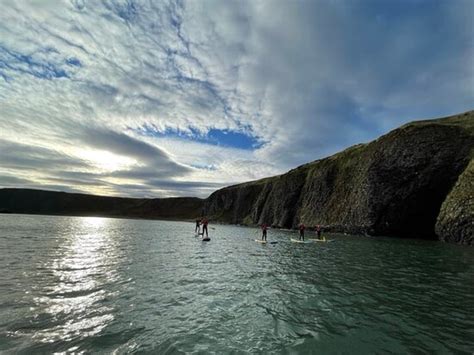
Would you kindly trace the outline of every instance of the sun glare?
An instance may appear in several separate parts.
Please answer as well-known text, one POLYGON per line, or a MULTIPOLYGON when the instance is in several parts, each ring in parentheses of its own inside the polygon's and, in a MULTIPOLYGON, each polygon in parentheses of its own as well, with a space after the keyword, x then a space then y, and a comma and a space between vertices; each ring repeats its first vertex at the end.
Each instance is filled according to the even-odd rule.
POLYGON ((82 225, 83 223, 84 228, 90 228, 95 229, 106 225, 108 221, 108 219, 107 218, 97 217, 82 217, 81 219, 82 225))
POLYGON ((125 169, 137 163, 134 159, 128 157, 122 156, 117 155, 107 151, 101 150, 81 150, 76 153, 80 158, 87 161, 99 169, 106 171, 114 171, 118 170, 125 169))

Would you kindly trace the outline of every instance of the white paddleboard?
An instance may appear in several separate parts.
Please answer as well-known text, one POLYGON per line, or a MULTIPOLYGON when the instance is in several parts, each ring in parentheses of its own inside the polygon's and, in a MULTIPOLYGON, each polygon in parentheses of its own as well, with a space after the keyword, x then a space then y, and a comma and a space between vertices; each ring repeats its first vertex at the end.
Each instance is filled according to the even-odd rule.
POLYGON ((266 244, 268 242, 264 240, 255 239, 255 242, 262 243, 262 244, 266 244))
POLYGON ((320 239, 322 240, 318 239, 308 239, 314 242, 330 242, 334 240, 324 239, 320 239))
POLYGON ((299 240, 291 238, 291 241, 297 243, 302 243, 304 244, 311 243, 311 241, 305 240, 306 241, 300 240, 299 240))

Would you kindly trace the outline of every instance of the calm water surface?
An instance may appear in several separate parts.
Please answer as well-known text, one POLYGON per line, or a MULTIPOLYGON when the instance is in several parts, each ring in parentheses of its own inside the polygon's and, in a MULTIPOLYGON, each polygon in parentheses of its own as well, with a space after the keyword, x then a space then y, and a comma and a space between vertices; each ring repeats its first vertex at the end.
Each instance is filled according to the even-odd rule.
POLYGON ((321 353, 473 353, 474 346, 474 249, 433 242, 333 235, 334 243, 291 244, 289 232, 269 230, 269 239, 279 244, 261 245, 254 241, 257 235, 254 229, 232 226, 212 226, 211 242, 205 243, 194 237, 193 223, 96 218, 0 215, 0 352, 11 353, 53 352, 122 353, 145 352, 164 354, 207 353, 321 353))

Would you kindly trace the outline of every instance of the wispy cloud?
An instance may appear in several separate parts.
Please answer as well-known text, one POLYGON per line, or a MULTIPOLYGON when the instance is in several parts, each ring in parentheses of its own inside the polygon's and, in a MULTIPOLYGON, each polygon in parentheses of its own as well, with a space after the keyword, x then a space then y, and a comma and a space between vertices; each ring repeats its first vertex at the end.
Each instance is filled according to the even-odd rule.
POLYGON ((168 2, 107 0, 94 2, 74 1, 4 1, 0 15, 0 138, 0 186, 39 186, 67 190, 135 196, 206 195, 219 186, 280 173, 299 164, 325 156, 349 145, 370 139, 408 120, 440 116, 471 109, 474 96, 472 17, 473 1, 390 1, 368 0, 355 2, 333 1, 172 1, 168 2))

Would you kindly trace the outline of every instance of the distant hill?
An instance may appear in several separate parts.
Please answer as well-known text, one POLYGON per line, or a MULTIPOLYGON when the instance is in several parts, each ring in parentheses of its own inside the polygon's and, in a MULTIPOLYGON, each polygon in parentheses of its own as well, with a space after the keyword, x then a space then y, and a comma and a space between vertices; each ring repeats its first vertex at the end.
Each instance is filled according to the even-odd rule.
POLYGON ((0 190, 0 212, 7 213, 41 214, 58 215, 123 217, 157 219, 192 219, 200 216, 203 200, 198 198, 186 198, 141 199, 98 196, 93 195, 26 189, 14 189, 6 188, 0 190))

